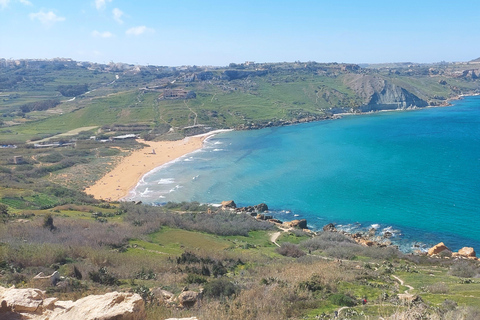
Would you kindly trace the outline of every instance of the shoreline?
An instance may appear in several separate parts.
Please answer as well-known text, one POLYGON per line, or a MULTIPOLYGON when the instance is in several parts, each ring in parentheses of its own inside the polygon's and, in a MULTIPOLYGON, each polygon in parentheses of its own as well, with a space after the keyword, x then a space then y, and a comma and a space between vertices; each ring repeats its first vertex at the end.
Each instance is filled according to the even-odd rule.
POLYGON ((88 194, 99 200, 112 201, 119 201, 126 197, 137 185, 145 175, 159 167, 188 154, 201 149, 205 140, 219 133, 233 131, 229 129, 224 130, 216 130, 203 134, 187 137, 181 140, 173 141, 146 141, 138 139, 136 140, 148 146, 132 152, 126 156, 111 170, 107 173, 93 185, 83 190, 88 194))
MULTIPOLYGON (((161 166, 169 163, 181 157, 193 152, 202 149, 204 141, 218 133, 239 130, 256 130, 276 126, 280 127, 304 123, 336 119, 351 115, 362 115, 380 112, 407 111, 421 110, 425 108, 409 108, 407 109, 402 109, 380 110, 368 112, 350 113, 338 113, 331 116, 312 116, 294 121, 287 121, 278 123, 270 122, 266 124, 258 124, 251 126, 240 126, 233 129, 220 129, 174 141, 146 141, 138 139, 136 140, 148 145, 147 147, 134 151, 122 159, 118 165, 105 175, 93 185, 83 190, 88 194, 93 195, 95 199, 110 201, 119 201, 128 196, 130 192, 134 189, 145 175, 161 166), (156 150, 154 155, 151 149, 156 150)), ((460 100, 465 97, 474 96, 479 96, 480 94, 473 93, 471 94, 464 94, 448 99, 446 105, 432 106, 427 106, 426 108, 432 108, 452 106, 452 101, 460 100)))

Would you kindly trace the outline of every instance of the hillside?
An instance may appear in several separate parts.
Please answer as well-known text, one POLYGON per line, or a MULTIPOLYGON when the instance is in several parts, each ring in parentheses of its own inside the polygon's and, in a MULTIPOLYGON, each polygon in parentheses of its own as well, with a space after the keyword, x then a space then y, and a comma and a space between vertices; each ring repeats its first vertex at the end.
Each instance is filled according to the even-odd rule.
POLYGON ((98 127, 87 131, 91 133, 117 131, 150 134, 166 140, 166 132, 180 137, 215 128, 253 128, 269 125, 280 125, 298 121, 308 121, 322 119, 338 113, 412 108, 447 104, 448 100, 462 94, 471 94, 480 91, 480 69, 467 64, 438 64, 432 65, 402 64, 361 67, 355 65, 331 63, 325 64, 310 62, 254 64, 232 64, 228 67, 175 67, 139 66, 116 64, 103 65, 72 61, 64 58, 51 61, 23 60, 16 61, 1 60, 0 92, 1 143, 17 143, 28 140, 36 140, 84 127, 98 127))
MULTIPOLYGON (((78 300, 77 304, 96 297, 81 298, 113 291, 137 293, 144 299, 147 319, 194 317, 202 319, 333 319, 336 313, 345 319, 385 318, 400 319, 453 319, 477 319, 480 302, 479 264, 477 260, 404 255, 392 247, 365 246, 338 232, 324 231, 317 234, 298 229, 281 230, 271 223, 256 219, 245 213, 238 214, 227 209, 208 208, 197 203, 170 204, 165 207, 150 207, 137 204, 98 204, 57 206, 49 210, 30 211, 30 215, 11 215, 0 228, 0 299, 12 284, 20 288, 39 288, 46 291, 38 297, 22 303, 20 296, 5 299, 0 310, 0 318, 23 319, 19 314, 35 319, 42 313, 62 312, 62 306, 74 304, 56 300, 78 300), (33 277, 43 271, 43 278, 33 277), (37 308, 42 303, 51 307, 37 308)), ((101 312, 109 308, 95 307, 101 312)), ((94 307, 91 301, 87 313, 94 307)), ((124 300, 120 298, 109 306, 124 300)))

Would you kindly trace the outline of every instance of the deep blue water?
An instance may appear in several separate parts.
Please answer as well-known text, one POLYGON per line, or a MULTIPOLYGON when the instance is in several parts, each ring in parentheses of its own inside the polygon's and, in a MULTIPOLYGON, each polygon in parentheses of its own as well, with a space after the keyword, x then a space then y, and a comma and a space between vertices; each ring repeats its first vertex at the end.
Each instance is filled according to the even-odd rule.
POLYGON ((215 203, 232 199, 241 207, 265 202, 279 219, 306 218, 311 228, 318 229, 329 222, 368 229, 372 224, 380 224, 379 231, 389 226, 396 230, 394 239, 407 251, 415 240, 429 246, 443 240, 453 251, 468 245, 480 250, 480 97, 468 97, 447 107, 346 116, 341 119, 259 130, 222 133, 208 140, 203 149, 162 167, 146 176, 130 197, 144 202, 159 203, 170 201, 198 201, 204 203, 215 203))

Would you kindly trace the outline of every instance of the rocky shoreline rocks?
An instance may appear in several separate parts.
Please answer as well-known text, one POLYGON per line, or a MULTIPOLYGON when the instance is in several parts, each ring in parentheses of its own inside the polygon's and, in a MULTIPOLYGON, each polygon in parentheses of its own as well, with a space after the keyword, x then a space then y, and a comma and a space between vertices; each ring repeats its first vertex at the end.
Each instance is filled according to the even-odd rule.
MULTIPOLYGON (((268 214, 268 208, 267 204, 263 203, 254 206, 240 207, 238 208, 233 200, 222 201, 222 210, 230 210, 237 213, 244 213, 249 214, 258 220, 264 220, 274 224, 280 227, 291 229, 292 228, 300 229, 315 235, 315 231, 309 230, 306 219, 299 219, 283 222, 268 214)), ((398 246, 394 245, 389 239, 393 233, 386 231, 381 237, 375 234, 376 229, 372 228, 367 232, 361 232, 351 233, 337 229, 333 223, 329 223, 322 228, 322 232, 337 232, 347 236, 354 240, 358 244, 369 247, 394 247, 398 249, 398 246)), ((464 247, 457 252, 453 252, 442 242, 428 249, 426 253, 418 250, 413 253, 417 255, 425 255, 436 258, 450 258, 463 259, 478 260, 474 248, 468 247, 464 247)))

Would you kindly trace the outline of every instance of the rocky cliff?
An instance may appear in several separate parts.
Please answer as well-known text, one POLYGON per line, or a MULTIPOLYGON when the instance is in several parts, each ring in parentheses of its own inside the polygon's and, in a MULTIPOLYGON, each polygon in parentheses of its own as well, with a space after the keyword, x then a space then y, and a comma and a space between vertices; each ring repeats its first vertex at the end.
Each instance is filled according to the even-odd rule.
POLYGON ((391 110, 427 107, 428 103, 409 91, 379 76, 359 74, 351 74, 345 78, 344 83, 358 95, 362 101, 362 105, 354 109, 344 110, 344 112, 364 112, 384 110, 391 110))

